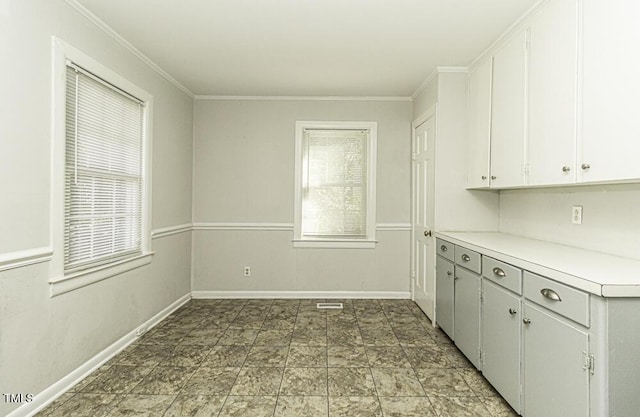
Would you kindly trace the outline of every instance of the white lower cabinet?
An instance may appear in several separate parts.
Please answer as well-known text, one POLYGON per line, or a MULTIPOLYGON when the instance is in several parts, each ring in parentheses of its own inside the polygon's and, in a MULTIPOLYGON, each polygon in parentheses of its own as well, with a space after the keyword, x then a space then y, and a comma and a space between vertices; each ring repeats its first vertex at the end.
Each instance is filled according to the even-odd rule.
POLYGON ((454 319, 454 340, 456 345, 460 350, 476 368, 482 369, 479 356, 480 350, 480 296, 481 280, 480 275, 458 266, 455 266, 455 296, 454 319))
POLYGON ((520 341, 521 321, 521 305, 520 296, 513 293, 486 279, 483 279, 482 320, 482 363, 484 376, 489 381, 511 406, 516 412, 520 413, 521 409, 520 393, 521 381, 521 345, 520 341))
POLYGON ((524 416, 529 417, 585 417, 590 415, 589 398, 589 383, 590 373, 588 368, 589 336, 587 332, 567 320, 525 300, 523 319, 523 378, 524 416))
POLYGON ((454 339, 454 263, 438 254, 436 261, 436 320, 438 325, 450 338, 454 339))

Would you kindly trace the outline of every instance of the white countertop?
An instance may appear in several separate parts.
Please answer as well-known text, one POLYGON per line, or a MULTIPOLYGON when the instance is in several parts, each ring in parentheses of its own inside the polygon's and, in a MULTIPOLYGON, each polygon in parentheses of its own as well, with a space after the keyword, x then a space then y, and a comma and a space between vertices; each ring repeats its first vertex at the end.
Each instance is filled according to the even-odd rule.
POLYGON ((495 232, 437 232, 436 237, 481 253, 521 268, 544 276, 599 296, 610 297, 640 297, 640 261, 632 259, 614 256, 507 234, 495 232))

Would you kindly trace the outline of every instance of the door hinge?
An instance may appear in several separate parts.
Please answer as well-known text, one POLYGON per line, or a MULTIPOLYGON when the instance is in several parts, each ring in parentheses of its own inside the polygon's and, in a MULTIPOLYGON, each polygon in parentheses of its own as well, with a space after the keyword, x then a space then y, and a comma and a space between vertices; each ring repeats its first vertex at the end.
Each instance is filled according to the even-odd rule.
POLYGON ((415 278, 416 276, 416 272, 414 268, 411 273, 411 278, 415 278))
POLYGON ((483 352, 481 348, 478 348, 478 352, 479 364, 482 366, 480 367, 484 367, 485 363, 485 358, 483 352))
POLYGON ((587 352, 582 352, 583 356, 583 370, 587 371, 588 370, 590 374, 590 375, 594 375, 595 371, 595 360, 594 355, 588 355, 587 352))
POLYGON ((414 151, 411 156, 413 162, 414 161, 416 160, 416 154, 414 151))
POLYGON ((485 299, 483 290, 480 289, 478 292, 479 292, 479 299, 481 303, 484 303, 485 299))
POLYGON ((530 163, 524 163, 522 166, 522 172, 524 175, 528 175, 530 172, 530 163))

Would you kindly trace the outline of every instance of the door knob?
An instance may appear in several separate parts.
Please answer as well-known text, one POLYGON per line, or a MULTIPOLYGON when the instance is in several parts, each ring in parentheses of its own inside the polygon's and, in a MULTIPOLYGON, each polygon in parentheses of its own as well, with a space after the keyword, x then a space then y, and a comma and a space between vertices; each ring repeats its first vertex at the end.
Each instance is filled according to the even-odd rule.
POLYGON ((582 169, 585 170, 590 169, 590 165, 586 163, 583 163, 581 166, 582 169))
POLYGON ((514 315, 518 312, 515 309, 511 308, 509 309, 509 313, 510 315, 514 315))
POLYGON ((531 324, 531 320, 527 318, 524 318, 523 321, 524 324, 527 325, 531 324))
POLYGON ((432 234, 431 230, 427 230, 429 231, 424 231, 424 236, 427 237, 431 237, 432 235, 432 234))
POLYGON ((562 171, 564 172, 568 172, 572 169, 568 166, 563 166, 562 171))

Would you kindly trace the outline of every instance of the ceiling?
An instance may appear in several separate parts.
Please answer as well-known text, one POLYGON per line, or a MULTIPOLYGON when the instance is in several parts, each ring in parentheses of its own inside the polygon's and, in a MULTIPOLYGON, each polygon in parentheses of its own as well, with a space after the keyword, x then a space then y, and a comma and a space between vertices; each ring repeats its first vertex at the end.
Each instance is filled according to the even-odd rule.
POLYGON ((466 66, 538 0, 179 0, 76 0, 196 95, 402 97, 411 96, 436 66, 466 66))

